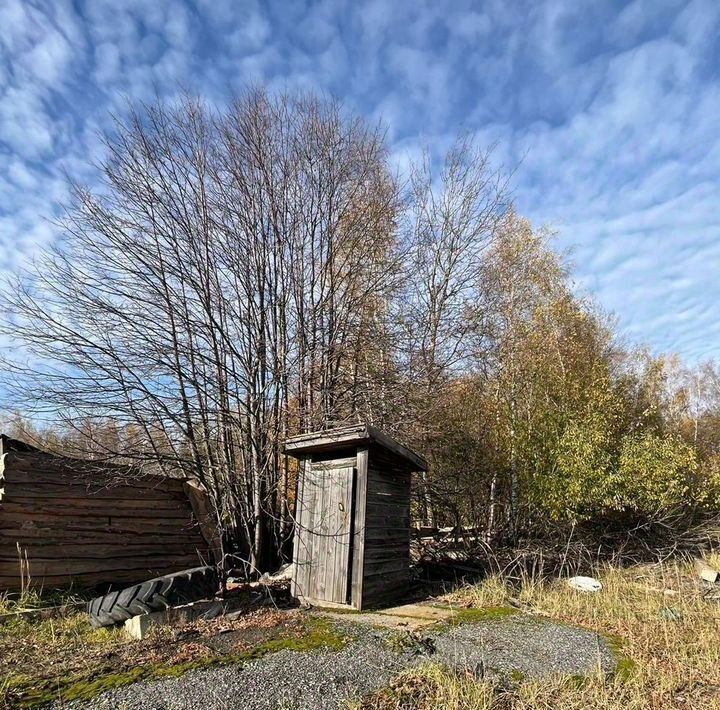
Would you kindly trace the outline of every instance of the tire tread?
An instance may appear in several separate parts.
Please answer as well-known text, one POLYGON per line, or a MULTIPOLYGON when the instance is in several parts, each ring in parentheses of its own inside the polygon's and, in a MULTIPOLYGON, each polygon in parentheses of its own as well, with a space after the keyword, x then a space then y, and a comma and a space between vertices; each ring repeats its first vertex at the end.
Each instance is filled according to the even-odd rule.
POLYGON ((94 627, 110 626, 121 623, 134 616, 162 610, 172 606, 214 596, 219 589, 219 577, 217 569, 211 566, 205 566, 186 570, 156 578, 95 598, 88 603, 86 608, 94 627))

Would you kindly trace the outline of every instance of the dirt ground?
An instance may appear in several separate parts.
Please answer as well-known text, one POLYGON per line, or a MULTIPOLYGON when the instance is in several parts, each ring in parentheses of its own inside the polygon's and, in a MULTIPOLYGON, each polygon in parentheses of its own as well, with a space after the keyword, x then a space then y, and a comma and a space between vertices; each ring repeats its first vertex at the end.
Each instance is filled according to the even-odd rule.
MULTIPOLYGON (((93 629, 85 612, 73 610, 58 618, 39 620, 20 616, 0 624, 0 707, 30 707, 54 702, 91 701, 91 707, 148 707, 226 707, 226 693, 243 693, 248 684, 274 691, 257 697, 291 706, 312 707, 319 697, 338 702, 360 691, 370 691, 363 708, 521 708, 549 707, 588 708, 679 708, 720 707, 720 658, 717 641, 720 630, 720 588, 700 582, 691 564, 681 562, 596 570, 604 589, 595 595, 574 591, 562 580, 525 580, 519 587, 497 577, 470 584, 425 602, 452 608, 462 625, 450 636, 435 628, 378 629, 376 624, 357 624, 350 613, 339 619, 297 609, 254 605, 232 620, 225 617, 195 621, 176 628, 158 627, 143 641, 132 640, 119 629, 93 629), (579 684, 573 651, 581 641, 566 629, 583 630, 614 652, 617 673, 601 670, 579 684), (533 656, 556 673, 548 679, 520 662, 533 656), (529 644, 518 661, 510 651, 519 639, 529 644), (472 673, 452 674, 457 661, 469 662, 472 673), (485 672, 499 669, 506 672, 500 684, 485 672), (359 635, 347 628, 366 628, 359 635)), ((717 568, 720 557, 707 558, 717 568)))
POLYGON ((73 611, 62 617, 35 621, 20 617, 0 625, 0 707, 32 706, 57 698, 89 697, 102 687, 99 678, 110 688, 130 680, 174 674, 257 653, 282 641, 286 646, 301 642, 318 629, 309 629, 307 620, 295 610, 264 607, 252 610, 233 620, 222 617, 210 620, 198 619, 175 628, 157 626, 144 641, 131 639, 119 628, 93 629, 84 611, 73 611))

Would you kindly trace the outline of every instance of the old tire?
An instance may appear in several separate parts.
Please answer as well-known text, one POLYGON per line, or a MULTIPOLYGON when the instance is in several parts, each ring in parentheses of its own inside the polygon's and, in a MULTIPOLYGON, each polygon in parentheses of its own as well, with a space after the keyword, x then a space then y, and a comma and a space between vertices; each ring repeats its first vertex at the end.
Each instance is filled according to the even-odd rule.
POLYGON ((132 617, 164 609, 173 606, 215 596, 219 587, 219 575, 217 569, 211 566, 205 566, 185 570, 153 579, 95 598, 87 604, 87 611, 90 616, 91 624, 95 627, 111 626, 123 622, 132 617))

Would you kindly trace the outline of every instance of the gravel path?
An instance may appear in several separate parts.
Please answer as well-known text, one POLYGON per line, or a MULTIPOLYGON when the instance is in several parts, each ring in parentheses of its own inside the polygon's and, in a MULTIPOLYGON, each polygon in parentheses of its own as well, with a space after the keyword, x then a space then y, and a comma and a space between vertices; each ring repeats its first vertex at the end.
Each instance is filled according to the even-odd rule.
POLYGON ((577 674, 601 667, 608 672, 614 668, 613 655, 604 643, 593 633, 538 619, 515 616, 507 618, 461 625, 448 631, 423 634, 433 640, 421 654, 418 647, 396 652, 387 641, 393 632, 380 631, 358 624, 341 624, 356 639, 340 652, 310 652, 282 651, 248 663, 191 672, 179 678, 139 683, 103 694, 89 703, 74 707, 172 710, 187 709, 217 710, 242 707, 251 710, 257 709, 330 710, 343 707, 345 700, 366 694, 385 686, 404 668, 430 661, 470 670, 482 675, 518 671, 531 677, 557 672, 577 674))
POLYGON ((237 666, 227 666, 187 673, 179 678, 139 683, 106 693, 81 707, 88 708, 106 708, 174 710, 185 709, 218 710, 226 708, 262 709, 289 708, 296 710, 312 710, 340 708, 348 698, 370 692, 386 684, 412 660, 408 654, 395 654, 383 640, 384 633, 353 625, 348 630, 356 639, 341 651, 322 651, 300 652, 283 650, 237 666))
POLYGON ((436 652, 434 658, 454 668, 472 670, 479 674, 509 674, 514 671, 529 677, 540 677, 557 673, 579 675, 598 669, 608 672, 614 670, 616 663, 613 653, 598 635, 582 629, 533 617, 518 614, 503 619, 460 625, 449 632, 435 637, 436 652))

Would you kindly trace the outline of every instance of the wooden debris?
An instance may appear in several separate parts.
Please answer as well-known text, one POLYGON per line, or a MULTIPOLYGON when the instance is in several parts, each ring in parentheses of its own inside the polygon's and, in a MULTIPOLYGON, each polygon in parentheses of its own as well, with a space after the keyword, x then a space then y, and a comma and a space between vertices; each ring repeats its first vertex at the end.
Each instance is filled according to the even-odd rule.
POLYGON ((630 582, 631 585, 641 591, 663 594, 664 596, 668 596, 675 597, 680 593, 677 590, 652 586, 633 581, 634 582, 630 582))
POLYGON ((720 580, 720 571, 717 570, 711 567, 701 559, 697 558, 695 560, 695 568, 700 579, 713 584, 720 580))

